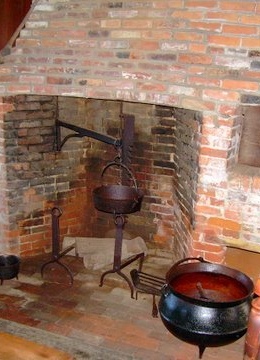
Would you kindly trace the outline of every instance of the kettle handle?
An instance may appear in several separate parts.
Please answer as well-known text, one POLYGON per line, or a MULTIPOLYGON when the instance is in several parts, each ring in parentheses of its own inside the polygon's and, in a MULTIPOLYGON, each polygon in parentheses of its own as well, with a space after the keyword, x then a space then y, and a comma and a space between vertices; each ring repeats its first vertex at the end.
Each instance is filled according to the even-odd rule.
POLYGON ((114 160, 114 161, 108 163, 103 169, 101 175, 102 178, 104 174, 107 169, 112 166, 123 167, 121 168, 125 169, 133 183, 135 189, 137 190, 137 182, 132 172, 126 165, 119 161, 114 160))
POLYGON ((167 283, 169 279, 170 278, 172 273, 176 271, 176 268, 183 263, 184 263, 188 261, 198 261, 202 263, 209 263, 209 262, 205 260, 201 257, 189 257, 182 259, 176 262, 169 270, 166 274, 167 283))
POLYGON ((163 295, 165 299, 171 292, 171 289, 170 291, 169 287, 167 283, 163 285, 160 291, 161 291, 162 297, 163 295))
POLYGON ((210 263, 202 258, 204 257, 188 257, 183 259, 182 259, 176 262, 173 266, 174 268, 185 262, 190 261, 192 260, 197 261, 204 263, 210 263))

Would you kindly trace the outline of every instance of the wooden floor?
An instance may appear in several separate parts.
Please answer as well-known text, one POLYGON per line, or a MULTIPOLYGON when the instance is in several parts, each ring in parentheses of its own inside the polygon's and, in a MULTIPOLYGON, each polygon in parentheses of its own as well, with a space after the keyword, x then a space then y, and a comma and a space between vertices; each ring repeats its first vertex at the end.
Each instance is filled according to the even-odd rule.
POLYGON ((16 336, 9 334, 0 332, 0 360, 44 360, 73 360, 72 356, 56 349, 50 348, 16 336))

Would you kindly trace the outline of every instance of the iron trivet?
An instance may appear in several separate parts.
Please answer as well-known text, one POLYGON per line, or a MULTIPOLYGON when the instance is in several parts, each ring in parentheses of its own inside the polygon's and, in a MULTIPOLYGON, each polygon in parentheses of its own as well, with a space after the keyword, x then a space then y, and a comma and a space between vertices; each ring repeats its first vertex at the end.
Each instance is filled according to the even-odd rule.
POLYGON ((130 273, 132 280, 133 283, 136 290, 136 299, 137 301, 138 294, 139 292, 149 294, 151 294, 153 297, 152 317, 158 317, 158 309, 155 298, 157 296, 161 296, 161 290, 165 283, 165 279, 164 278, 149 274, 136 269, 132 269, 130 273))

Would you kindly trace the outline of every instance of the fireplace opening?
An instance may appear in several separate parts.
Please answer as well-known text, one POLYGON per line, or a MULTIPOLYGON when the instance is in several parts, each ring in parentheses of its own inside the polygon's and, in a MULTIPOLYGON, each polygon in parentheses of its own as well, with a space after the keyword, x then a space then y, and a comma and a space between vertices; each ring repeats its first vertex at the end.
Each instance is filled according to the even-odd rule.
MULTIPOLYGON (((70 138, 64 145, 61 151, 56 151, 55 120, 59 120, 117 138, 121 138, 122 128, 120 112, 131 114, 135 117, 134 140, 131 157, 131 166, 139 186, 145 193, 141 211, 130 215, 126 230, 130 234, 141 236, 151 251, 156 251, 162 256, 180 258, 190 253, 191 241, 191 234, 194 224, 194 209, 199 169, 199 149, 202 121, 200 112, 158 105, 58 96, 19 95, 4 97, 4 103, 8 109, 4 116, 3 127, 3 134, 5 154, 5 187, 1 191, 1 197, 8 205, 8 210, 2 215, 1 232, 6 241, 1 244, 1 251, 14 251, 24 255, 34 255, 49 252, 51 248, 51 208, 55 206, 62 207, 63 215, 60 221, 61 236, 104 236, 114 229, 113 220, 109 214, 101 213, 94 208, 91 191, 101 183, 101 173, 104 166, 116 156, 115 148, 91 138, 70 138)), ((70 133, 70 129, 61 129, 63 137, 70 133)))

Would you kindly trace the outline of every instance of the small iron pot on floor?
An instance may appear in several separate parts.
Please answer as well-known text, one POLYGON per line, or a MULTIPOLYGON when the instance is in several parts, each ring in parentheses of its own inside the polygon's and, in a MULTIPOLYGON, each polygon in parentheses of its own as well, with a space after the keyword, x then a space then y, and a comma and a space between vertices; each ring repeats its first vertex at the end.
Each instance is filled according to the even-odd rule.
POLYGON ((201 359, 205 348, 211 346, 221 346, 235 341, 245 334, 253 295, 253 282, 248 276, 234 269, 229 268, 225 266, 211 263, 205 261, 201 258, 187 258, 178 262, 170 269, 166 275, 166 283, 163 288, 161 297, 159 303, 159 312, 163 323, 168 330, 179 339, 199 346, 199 358, 201 359))
POLYGON ((20 269, 20 259, 18 256, 14 255, 0 255, 0 277, 1 285, 2 285, 4 280, 6 280, 14 278, 18 278, 18 274, 20 269))

